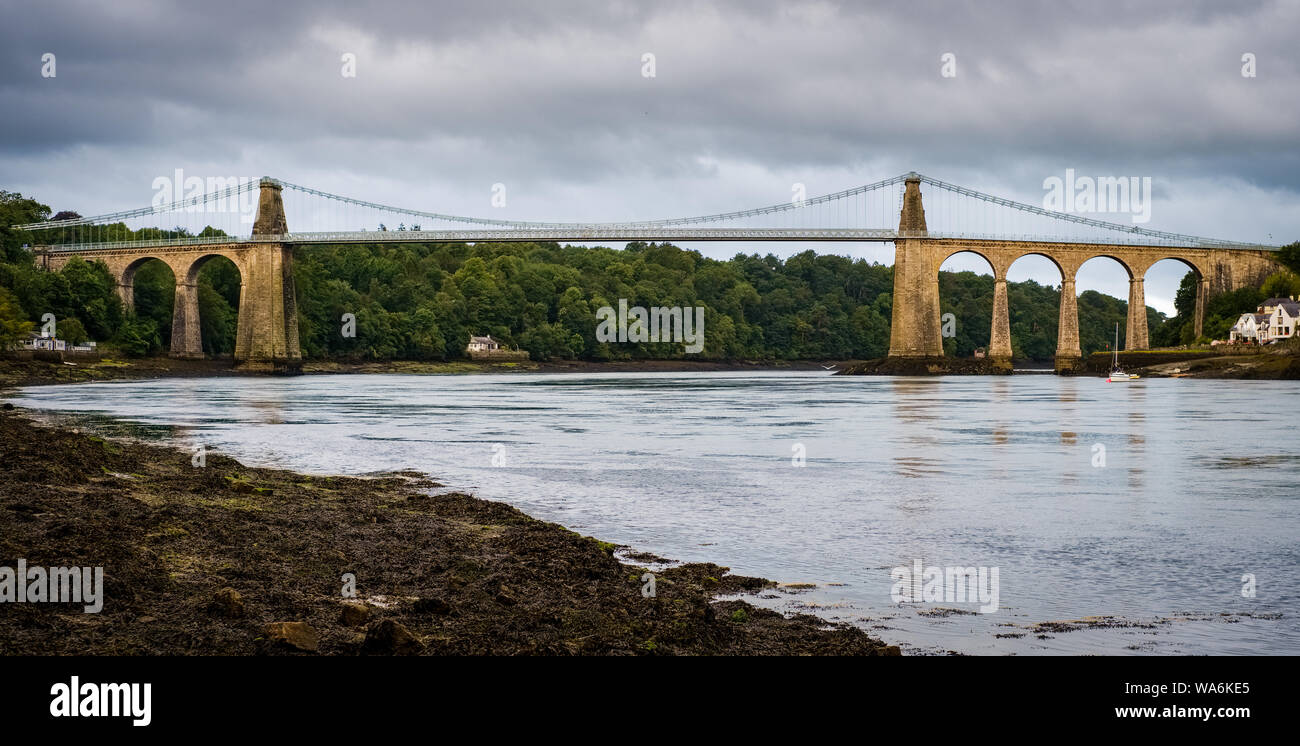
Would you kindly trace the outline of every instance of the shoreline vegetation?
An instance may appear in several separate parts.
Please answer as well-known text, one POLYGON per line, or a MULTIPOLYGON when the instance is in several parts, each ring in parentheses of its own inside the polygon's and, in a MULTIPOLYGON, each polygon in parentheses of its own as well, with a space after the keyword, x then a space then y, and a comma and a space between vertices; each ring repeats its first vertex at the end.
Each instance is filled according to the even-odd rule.
MULTIPOLYGON (((78 604, 6 603, 0 609, 0 653, 8 655, 488 654, 631 655, 899 655, 901 651, 853 627, 802 614, 789 617, 729 597, 776 587, 772 581, 729 574, 728 568, 708 563, 675 564, 535 519, 508 505, 460 493, 443 493, 422 473, 404 472, 359 478, 309 476, 283 470, 252 468, 213 452, 197 467, 188 451, 133 441, 103 439, 72 428, 40 425, 7 403, 0 411, 0 556, 35 567, 104 567, 103 611, 86 615, 78 604), (647 571, 654 573, 654 596, 643 595, 647 571), (348 597, 349 574, 354 577, 355 597, 348 597)), ((100 370, 33 362, 1 364, 0 393, 12 385, 222 373, 211 361, 152 361, 100 370)))
MULTIPOLYGON (((304 360, 301 374, 371 374, 382 373, 428 375, 535 373, 712 372, 824 371, 838 375, 1006 375, 1023 372, 1039 373, 1052 371, 1051 361, 999 361, 994 359, 945 356, 933 358, 853 360, 692 360, 685 359, 602 361, 566 360, 506 362, 467 361, 345 360, 304 360)), ((1150 378, 1179 377, 1255 380, 1300 380, 1300 339, 1245 352, 1202 348, 1120 351, 1119 360, 1125 370, 1150 378)), ((0 390, 19 386, 145 378, 268 375, 237 370, 231 358, 181 359, 162 357, 75 359, 62 363, 36 359, 0 359, 0 390)), ((1062 371, 1061 375, 1104 376, 1110 371, 1111 352, 1098 352, 1084 358, 1071 370, 1062 371)))

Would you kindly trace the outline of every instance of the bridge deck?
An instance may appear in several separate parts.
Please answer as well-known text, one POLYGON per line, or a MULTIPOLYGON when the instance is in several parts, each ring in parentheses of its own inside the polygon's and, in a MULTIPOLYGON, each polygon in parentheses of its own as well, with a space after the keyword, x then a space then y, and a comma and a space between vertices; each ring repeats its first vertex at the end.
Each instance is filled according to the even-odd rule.
POLYGON ((1091 245, 1118 247, 1206 249, 1277 250, 1269 246, 1210 240, 1194 243, 1141 235, 1118 236, 1113 240, 1084 240, 1062 236, 1027 235, 1023 236, 934 232, 915 234, 886 229, 654 229, 610 228, 579 230, 566 228, 549 230, 485 230, 310 232, 260 236, 190 237, 135 241, 67 244, 39 246, 35 250, 53 253, 90 253, 165 247, 214 246, 273 243, 297 245, 359 243, 429 243, 462 242, 468 243, 545 241, 579 243, 645 241, 718 241, 892 242, 907 238, 980 242, 1091 245))

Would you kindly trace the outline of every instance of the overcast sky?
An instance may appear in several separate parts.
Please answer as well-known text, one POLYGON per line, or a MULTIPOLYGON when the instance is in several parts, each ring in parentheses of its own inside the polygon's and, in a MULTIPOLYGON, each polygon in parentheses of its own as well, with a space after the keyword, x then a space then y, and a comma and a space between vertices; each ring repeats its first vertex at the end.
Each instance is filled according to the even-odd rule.
MULTIPOLYGON (((1149 228, 1276 245, 1300 239, 1300 2, 880 2, 645 2, 361 2, 237 0, 203 3, 134 2, 0 2, 0 187, 87 215, 149 205, 157 176, 271 176, 348 196, 431 211, 521 219, 614 221, 742 209, 789 200, 796 181, 813 196, 912 171, 1031 204, 1043 204, 1043 180, 1071 168, 1083 175, 1152 177, 1155 193, 1149 228), (508 187, 507 207, 490 206, 495 183, 508 187), (356 77, 342 75, 344 53, 356 55, 356 77), (55 54, 56 77, 42 76, 45 53, 55 54), (956 76, 944 77, 944 54, 954 55, 956 76), (654 78, 643 75, 645 53, 654 54, 654 78), (1246 54, 1254 55, 1254 78, 1242 75, 1246 54)), ((789 253, 809 248, 892 263, 892 247, 873 244, 702 244, 691 247, 720 258, 742 251, 789 253)), ((1167 261, 1148 274, 1147 303, 1169 313, 1183 267, 1167 261)), ((1081 270, 1078 286, 1127 297, 1124 270, 1098 259, 1081 270)), ((1026 258, 1013 267, 1011 278, 1060 284, 1051 264, 1026 258)), ((982 261, 956 258, 947 267, 988 271, 982 261)))

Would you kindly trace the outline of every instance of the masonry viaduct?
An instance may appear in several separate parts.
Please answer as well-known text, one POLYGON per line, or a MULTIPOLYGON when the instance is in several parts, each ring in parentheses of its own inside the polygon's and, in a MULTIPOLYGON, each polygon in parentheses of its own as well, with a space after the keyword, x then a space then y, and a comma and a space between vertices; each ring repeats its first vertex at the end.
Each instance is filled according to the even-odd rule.
MULTIPOLYGON (((1149 345, 1143 275, 1157 261, 1173 258, 1184 263, 1199 276, 1194 330, 1201 335, 1207 301, 1213 294, 1258 284, 1280 268, 1267 248, 1184 248, 1104 243, 1027 241, 929 236, 917 173, 898 178, 905 184, 897 233, 887 230, 856 235, 849 231, 791 232, 688 231, 618 225, 603 232, 584 229, 482 231, 440 235, 415 233, 288 234, 280 181, 262 178, 256 217, 250 239, 187 239, 174 245, 90 246, 82 250, 85 257, 103 261, 117 280, 117 290, 126 309, 134 302, 133 278, 140 265, 153 258, 169 265, 176 281, 170 354, 175 357, 202 357, 197 286, 199 269, 216 255, 231 259, 241 276, 235 359, 240 368, 267 371, 293 370, 301 366, 291 247, 296 243, 332 243, 339 240, 388 241, 460 240, 464 241, 541 240, 657 240, 686 239, 715 240, 865 240, 890 240, 896 243, 890 357, 935 357, 943 355, 938 278, 942 262, 959 251, 982 255, 993 268, 995 284, 989 357, 1008 361, 1012 357, 1006 275, 1012 264, 1023 255, 1041 255, 1053 262, 1062 275, 1056 368, 1072 368, 1081 360, 1075 279, 1081 265, 1093 257, 1111 257, 1124 267, 1130 277, 1126 349, 1145 349, 1149 345)), ((75 248, 37 251, 46 269, 58 270, 80 252, 75 248)))
MULTIPOLYGON (((205 263, 217 256, 229 258, 240 272, 241 284, 234 358, 241 369, 263 371, 291 371, 301 365, 294 280, 292 270, 292 247, 286 243, 266 242, 195 244, 148 248, 97 249, 86 258, 103 261, 117 280, 117 291, 126 309, 134 308, 134 275, 141 265, 154 258, 167 264, 176 278, 170 356, 180 358, 203 358, 197 288, 199 271, 205 263)), ((279 236, 288 233, 280 185, 265 180, 261 185, 257 214, 252 236, 279 236)), ((41 257, 45 268, 58 271, 76 252, 47 253, 41 257)))
POLYGON ((1268 275, 1281 269, 1269 250, 1173 248, 1156 246, 945 238, 928 238, 919 177, 906 179, 895 253, 890 357, 922 357, 943 356, 940 314, 938 276, 941 265, 954 254, 968 251, 984 258, 992 267, 995 280, 989 358, 1008 360, 1012 357, 1006 275, 1014 261, 1026 255, 1041 255, 1053 262, 1062 275, 1056 360, 1057 371, 1075 367, 1081 359, 1075 281, 1080 266, 1093 257, 1110 257, 1122 265, 1130 277, 1125 350, 1147 349, 1149 345, 1143 277, 1151 266, 1164 259, 1179 259, 1198 275, 1198 286, 1194 324, 1197 337, 1202 333, 1206 304, 1211 295, 1247 286, 1259 286, 1268 275))

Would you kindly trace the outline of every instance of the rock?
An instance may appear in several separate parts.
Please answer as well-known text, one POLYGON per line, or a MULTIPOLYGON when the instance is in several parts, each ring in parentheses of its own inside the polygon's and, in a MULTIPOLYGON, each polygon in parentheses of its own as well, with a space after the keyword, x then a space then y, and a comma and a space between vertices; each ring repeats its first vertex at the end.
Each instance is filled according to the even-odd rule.
POLYGON ((243 494, 252 493, 255 489, 253 484, 243 479, 230 476, 226 476, 227 487, 235 492, 243 494))
POLYGON ((341 605, 340 622, 345 625, 352 627, 357 627, 364 626, 368 621, 370 614, 370 607, 365 604, 346 602, 341 605))
POLYGON ((315 630, 305 622, 276 622, 266 625, 264 632, 266 636, 271 642, 285 645, 299 650, 313 652, 318 649, 319 637, 315 630))
POLYGON ((506 585, 501 585, 495 597, 496 602, 504 606, 513 606, 518 603, 518 600, 510 589, 506 585))
POLYGON ((395 654, 400 655, 415 654, 423 651, 425 646, 407 627, 393 620, 384 620, 373 624, 369 627, 362 647, 365 652, 371 654, 395 654))
POLYGON ((6 402, 0 407, 7 411, 14 409, 14 404, 6 402))
POLYGON ((451 606, 440 598, 428 597, 416 600, 413 605, 413 610, 419 613, 427 613, 437 615, 445 615, 451 612, 451 606))
POLYGON ((245 609, 242 597, 234 588, 225 587, 215 593, 208 605, 208 611, 213 614, 230 618, 238 618, 244 616, 245 609))

